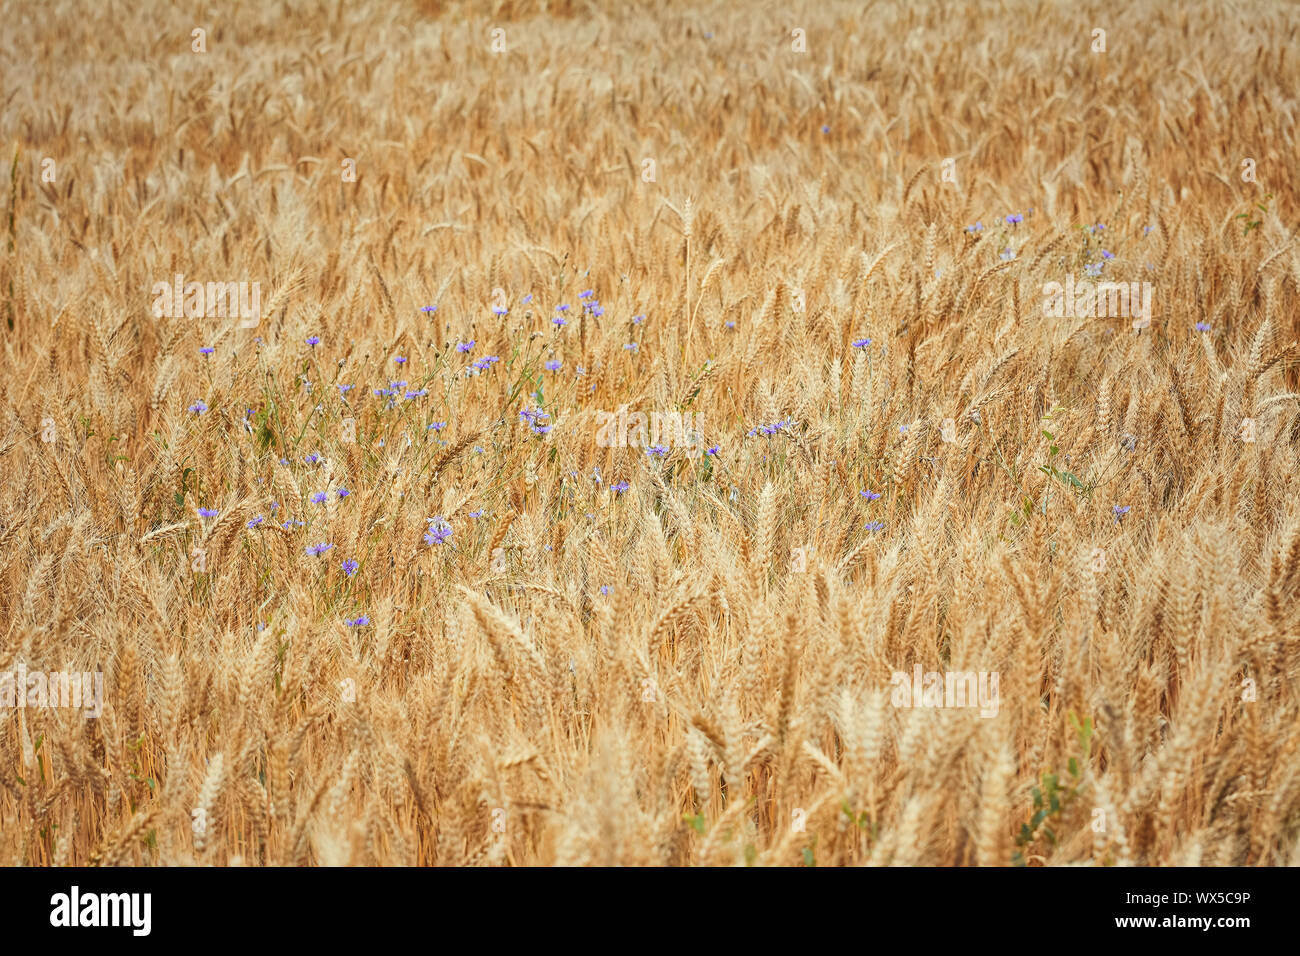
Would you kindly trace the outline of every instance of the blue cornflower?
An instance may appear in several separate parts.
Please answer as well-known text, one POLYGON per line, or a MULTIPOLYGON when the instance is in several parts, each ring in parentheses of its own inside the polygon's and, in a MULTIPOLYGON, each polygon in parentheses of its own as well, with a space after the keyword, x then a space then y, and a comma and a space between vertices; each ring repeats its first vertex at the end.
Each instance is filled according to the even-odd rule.
POLYGON ((1015 252, 1010 248, 1005 248, 1000 254, 1000 258, 1004 261, 1010 261, 1016 258, 1015 252))
POLYGON ((869 501, 873 501, 878 499, 881 497, 881 493, 870 490, 865 490, 860 492, 861 495, 869 501))
POLYGON ((320 463, 320 456, 316 453, 311 453, 313 454, 306 455, 303 460, 305 463, 314 465, 320 463))
POLYGON ((370 618, 365 615, 361 615, 353 619, 345 619, 345 622, 348 627, 356 628, 368 625, 370 622, 370 618))
POLYGON ((504 307, 494 306, 492 310, 493 313, 499 316, 503 316, 508 314, 508 309, 504 307))
POLYGON ((407 362, 407 358, 403 356, 394 356, 394 362, 398 364, 404 364, 407 362))
POLYGON ((605 595, 609 595, 612 589, 610 585, 603 585, 599 588, 600 594, 605 595))
POLYGON ((527 304, 531 302, 534 296, 531 293, 524 296, 522 300, 522 304, 527 304))
POLYGON ((624 350, 632 351, 636 351, 638 348, 638 344, 634 342, 632 343, 624 344, 624 350))
POLYGON ((708 448, 705 453, 708 456, 715 456, 719 454, 719 445, 715 445, 708 448))
POLYGON ((350 495, 350 491, 345 487, 340 487, 337 491, 337 496, 341 499, 345 498, 350 495))
POLYGON ((1114 505, 1112 511, 1116 525, 1120 522, 1121 518, 1129 512, 1132 506, 1126 506, 1114 505))
POLYGON ((544 366, 545 369, 549 371, 558 371, 562 366, 562 361, 560 360, 553 359, 547 361, 544 366))
POLYGON ((861 338, 863 339, 858 339, 852 342, 852 346, 855 348, 865 348, 871 345, 871 339, 867 338, 861 338))
POLYGON ((433 422, 428 425, 426 430, 432 430, 436 431, 441 430, 446 426, 445 420, 440 422, 433 422))
POLYGON ((1114 258, 1114 254, 1106 250, 1102 250, 1101 255, 1103 259, 1109 259, 1114 258))
POLYGON ((421 307, 421 311, 428 313, 436 312, 439 306, 433 305, 421 307))
POLYGON ((476 519, 480 517, 485 513, 484 509, 480 509, 475 511, 468 513, 468 516, 476 519))
POLYGON ((1022 214, 1010 214, 1005 217, 1006 224, 1018 224, 1022 222, 1024 218, 1022 214))
POLYGON ((821 133, 826 134, 830 132, 830 126, 825 124, 821 125, 821 133))
POLYGON ((306 553, 316 556, 320 556, 329 550, 334 546, 332 543, 321 543, 308 546, 306 549, 306 553))
POLYGON ((212 347, 201 347, 199 350, 200 353, 204 355, 210 355, 214 353, 215 349, 212 347))
POLYGON ((558 328, 562 328, 566 325, 566 321, 561 318, 557 317, 552 320, 554 325, 558 328))
POLYGON ((195 414, 202 414, 208 410, 208 406, 201 400, 196 400, 192 405, 188 407, 188 411, 189 411, 195 414))
POLYGON ((314 336, 307 337, 305 341, 310 346, 314 347, 319 344, 320 340, 319 336, 312 335, 314 336))
POLYGON ((341 394, 345 394, 348 390, 349 391, 355 387, 353 384, 338 384, 337 386, 339 389, 341 394))
POLYGON ((469 342, 461 343, 457 345, 457 350, 463 353, 469 353, 476 343, 476 340, 470 340, 469 342))
POLYGON ((735 329, 735 321, 729 320, 724 323, 726 329, 735 329))
POLYGON ((622 493, 628 490, 630 486, 627 481, 621 481, 614 484, 610 485, 610 489, 616 493, 622 493))
POLYGON ((219 513, 219 509, 199 508, 198 513, 203 517, 207 518, 216 517, 219 513))
POLYGON ((969 233, 975 233, 982 232, 984 228, 982 221, 978 221, 974 224, 966 227, 965 231, 969 233))
POLYGON ((594 294, 594 289, 588 289, 579 293, 579 299, 586 299, 594 294))
POLYGON ((877 532, 883 530, 885 526, 883 521, 876 520, 876 521, 867 522, 864 526, 865 529, 871 532, 877 532))
POLYGON ((567 312, 571 307, 567 304, 560 304, 555 307, 556 312, 567 312))
POLYGON ((265 521, 264 517, 260 514, 247 522, 246 526, 250 529, 257 527, 265 521))
POLYGON ((407 391, 405 394, 405 400, 412 400, 419 397, 423 397, 427 395, 427 389, 407 391))
POLYGON ((346 559, 341 563, 341 567, 345 574, 349 577, 353 576, 359 568, 359 565, 357 561, 350 559, 346 559))
POLYGON ((632 317, 632 322, 635 324, 641 324, 646 318, 644 314, 640 314, 632 317))
POLYGON ((310 500, 314 503, 319 504, 323 504, 327 498, 327 492, 321 491, 312 495, 310 500))
POLYGON ((1211 330, 1211 325, 1208 323, 1202 321, 1198 321, 1195 326, 1195 329, 1200 332, 1207 332, 1211 330))
POLYGON ((1090 277, 1097 277, 1101 275, 1103 264, 1104 263, 1099 262, 1095 263, 1089 263, 1084 266, 1085 273, 1090 277))
POLYGON ((540 408, 532 410, 526 408, 520 411, 520 417, 529 423, 531 429, 534 433, 541 434, 547 434, 553 426, 543 423, 551 416, 540 408))
POLYGON ((452 527, 440 518, 433 518, 428 530, 424 536, 424 539, 429 545, 440 544, 452 535, 452 527))
POLYGON ((667 446, 659 445, 651 446, 647 449, 647 454, 653 457, 663 457, 667 455, 669 450, 667 446))

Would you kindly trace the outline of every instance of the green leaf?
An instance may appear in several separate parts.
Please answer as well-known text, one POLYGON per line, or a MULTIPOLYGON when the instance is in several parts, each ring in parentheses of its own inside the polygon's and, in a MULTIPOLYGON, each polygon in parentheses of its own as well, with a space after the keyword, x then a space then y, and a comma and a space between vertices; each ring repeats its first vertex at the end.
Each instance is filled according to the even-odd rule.
POLYGON ((814 855, 811 848, 805 847, 802 852, 803 861, 805 866, 810 867, 815 867, 814 855))
POLYGON ((1075 777, 1079 777, 1077 758, 1071 757, 1068 762, 1068 766, 1071 776, 1075 777))

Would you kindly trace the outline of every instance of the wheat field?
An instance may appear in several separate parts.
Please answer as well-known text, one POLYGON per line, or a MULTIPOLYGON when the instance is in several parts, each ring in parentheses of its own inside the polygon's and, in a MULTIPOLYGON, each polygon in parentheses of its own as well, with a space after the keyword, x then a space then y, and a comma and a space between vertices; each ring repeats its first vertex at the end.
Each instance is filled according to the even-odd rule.
POLYGON ((571 2, 215 4, 202 18, 164 2, 3 4, 3 365, 0 388, 0 863, 7 865, 1300 865, 1300 244, 1295 243, 1300 10, 1291 3, 741 3, 571 2), (1045 288, 1065 282, 1124 282, 1133 315, 1071 307, 1051 315, 1045 288), (80 707, 54 691, 67 673, 86 675, 80 707))

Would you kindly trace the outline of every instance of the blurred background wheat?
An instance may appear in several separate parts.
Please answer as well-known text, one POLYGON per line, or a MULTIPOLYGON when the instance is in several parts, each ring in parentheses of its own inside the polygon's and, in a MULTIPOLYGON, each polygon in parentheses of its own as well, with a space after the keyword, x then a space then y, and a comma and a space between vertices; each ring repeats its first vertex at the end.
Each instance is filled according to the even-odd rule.
POLYGON ((3 4, 4 255, 0 260, 0 671, 104 671, 104 712, 0 705, 0 863, 55 864, 1294 864, 1300 861, 1300 381, 1300 248, 1295 245, 1299 13, 1293 4, 789 3, 224 3, 199 19, 169 3, 3 4), (1119 318, 1045 318, 1041 287, 1068 274, 1153 285, 1150 328, 1119 318), (259 283, 261 320, 155 315, 155 285, 183 281, 259 283), (892 674, 997 673, 998 710, 897 706, 892 674), (692 414, 702 449, 605 447, 596 438, 604 412, 692 414))

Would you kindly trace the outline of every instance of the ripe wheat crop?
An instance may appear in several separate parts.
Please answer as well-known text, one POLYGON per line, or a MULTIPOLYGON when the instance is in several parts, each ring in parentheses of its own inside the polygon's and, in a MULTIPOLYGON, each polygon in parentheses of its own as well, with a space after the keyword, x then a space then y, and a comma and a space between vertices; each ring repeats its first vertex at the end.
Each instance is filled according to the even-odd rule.
POLYGON ((54 2, 0 12, 4 210, 0 292, 0 863, 11 865, 1120 865, 1300 863, 1300 247, 1296 242, 1300 13, 1293 4, 799 3, 221 3, 200 19, 170 3, 54 2))

